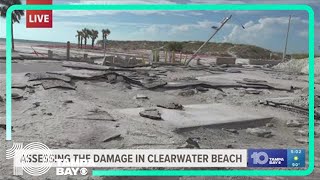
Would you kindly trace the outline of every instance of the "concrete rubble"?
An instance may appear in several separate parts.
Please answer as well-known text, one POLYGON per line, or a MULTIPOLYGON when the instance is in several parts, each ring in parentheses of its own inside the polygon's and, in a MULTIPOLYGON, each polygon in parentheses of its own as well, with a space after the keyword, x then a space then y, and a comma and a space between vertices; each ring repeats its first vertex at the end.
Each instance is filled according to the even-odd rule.
POLYGON ((143 111, 142 111, 139 113, 141 117, 143 117, 155 120, 162 120, 161 116, 161 112, 160 114, 159 110, 155 109, 147 109, 143 111))

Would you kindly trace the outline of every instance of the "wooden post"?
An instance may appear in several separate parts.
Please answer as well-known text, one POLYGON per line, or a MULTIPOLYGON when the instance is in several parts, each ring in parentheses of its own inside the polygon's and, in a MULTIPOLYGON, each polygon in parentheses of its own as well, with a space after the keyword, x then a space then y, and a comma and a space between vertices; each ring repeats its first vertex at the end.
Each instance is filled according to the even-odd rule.
POLYGON ((70 60, 70 42, 68 40, 67 45, 67 60, 70 60))
POLYGON ((175 51, 172 51, 172 63, 175 63, 175 51))
POLYGON ((48 51, 48 58, 51 59, 53 58, 53 51, 49 50, 48 51))
POLYGON ((88 59, 88 54, 84 54, 84 61, 87 61, 88 59))
POLYGON ((180 64, 182 60, 182 52, 180 52, 180 56, 179 60, 180 64))

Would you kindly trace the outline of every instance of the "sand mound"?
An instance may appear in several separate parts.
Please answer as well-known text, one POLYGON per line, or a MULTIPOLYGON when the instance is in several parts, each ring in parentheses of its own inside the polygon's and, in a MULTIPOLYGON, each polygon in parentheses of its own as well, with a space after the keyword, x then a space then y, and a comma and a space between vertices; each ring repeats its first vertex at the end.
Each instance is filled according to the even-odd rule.
MULTIPOLYGON (((309 65, 308 58, 304 59, 294 59, 287 62, 281 63, 273 67, 276 69, 284 71, 289 73, 296 74, 309 74, 309 65)), ((319 76, 320 74, 320 58, 315 58, 315 62, 314 67, 315 76, 319 76)))

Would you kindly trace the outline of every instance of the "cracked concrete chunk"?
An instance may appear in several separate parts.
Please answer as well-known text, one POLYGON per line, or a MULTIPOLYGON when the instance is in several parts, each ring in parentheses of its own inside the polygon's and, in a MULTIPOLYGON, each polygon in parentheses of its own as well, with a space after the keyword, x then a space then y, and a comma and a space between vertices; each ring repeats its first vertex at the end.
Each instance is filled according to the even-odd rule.
POLYGON ((259 137, 263 137, 268 138, 272 136, 272 132, 268 130, 259 128, 248 128, 246 131, 248 134, 255 135, 259 137))
POLYGON ((145 110, 140 112, 139 115, 142 117, 148 118, 156 120, 162 120, 161 115, 161 113, 156 109, 147 109, 145 110))
POLYGON ((182 105, 178 103, 170 102, 172 103, 160 104, 159 104, 156 106, 168 109, 172 109, 183 110, 183 105, 182 105))
POLYGON ((71 85, 71 84, 61 80, 43 80, 42 83, 42 85, 45 90, 53 88, 59 88, 68 89, 75 90, 76 88, 75 86, 71 85))

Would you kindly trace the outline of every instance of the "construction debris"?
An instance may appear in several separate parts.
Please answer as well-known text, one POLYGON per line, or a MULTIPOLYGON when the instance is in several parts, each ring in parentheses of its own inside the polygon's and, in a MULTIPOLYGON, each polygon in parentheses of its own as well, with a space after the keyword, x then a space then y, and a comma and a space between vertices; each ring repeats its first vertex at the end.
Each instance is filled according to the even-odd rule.
POLYGON ((23 89, 25 89, 27 86, 27 84, 21 83, 13 83, 12 86, 12 88, 23 89))
POLYGON ((12 92, 12 99, 16 99, 17 100, 23 98, 24 91, 17 89, 13 89, 12 92))
POLYGON ((156 109, 147 109, 143 111, 142 111, 139 113, 141 117, 149 118, 155 120, 162 120, 161 115, 161 113, 156 109))

